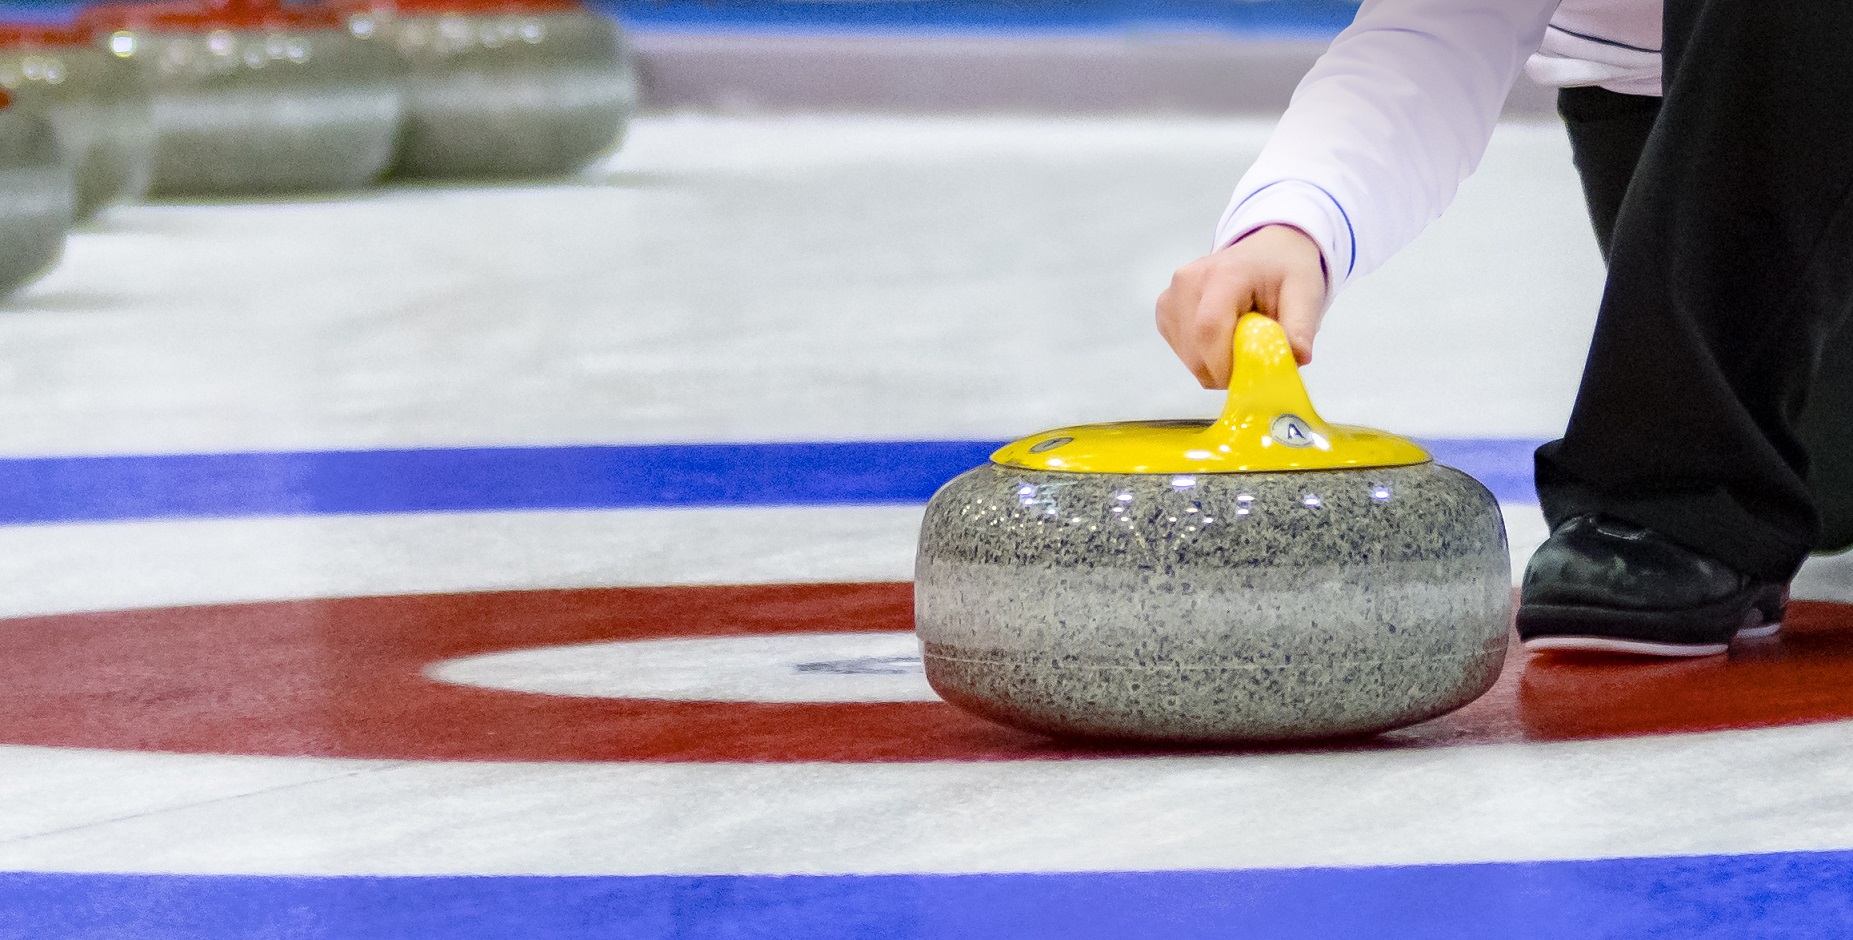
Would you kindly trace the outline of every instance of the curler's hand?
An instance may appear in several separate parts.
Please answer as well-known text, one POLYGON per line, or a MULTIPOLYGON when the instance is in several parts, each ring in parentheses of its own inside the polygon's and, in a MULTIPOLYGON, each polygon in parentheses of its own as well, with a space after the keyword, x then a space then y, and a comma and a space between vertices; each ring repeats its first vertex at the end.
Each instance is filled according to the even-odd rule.
POLYGON ((1156 317, 1159 331, 1204 388, 1225 389, 1230 377, 1233 331, 1240 314, 1255 310, 1280 322, 1301 366, 1311 362, 1313 342, 1325 308, 1326 279, 1318 246, 1296 227, 1269 224, 1224 249, 1182 267, 1158 299, 1156 317))

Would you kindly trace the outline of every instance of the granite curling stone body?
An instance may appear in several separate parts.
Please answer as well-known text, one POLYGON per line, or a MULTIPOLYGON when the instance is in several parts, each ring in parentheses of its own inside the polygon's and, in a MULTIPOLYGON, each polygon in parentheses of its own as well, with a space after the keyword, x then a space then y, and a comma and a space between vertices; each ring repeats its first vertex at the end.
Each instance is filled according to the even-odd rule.
POLYGON ((133 43, 116 37, 97 37, 92 30, 78 26, 35 23, 0 23, 0 85, 26 108, 44 116, 53 126, 61 153, 72 171, 74 190, 73 221, 89 220, 111 205, 138 200, 146 193, 151 176, 153 139, 150 95, 133 43))
POLYGON ((538 178, 571 174, 618 147, 638 101, 637 76, 617 21, 578 0, 359 0, 357 16, 369 16, 401 59, 404 100, 403 127, 392 175, 401 178, 538 178))
POLYGON ((1055 735, 1170 742, 1266 742, 1360 735, 1409 725, 1461 707, 1494 684, 1506 653, 1511 601, 1510 563, 1498 504, 1480 484, 1397 437, 1324 423, 1310 407, 1284 335, 1273 321, 1251 314, 1239 324, 1229 406, 1217 422, 1150 422, 1062 429, 1019 440, 939 490, 927 509, 916 563, 916 622, 929 682, 946 701, 1004 724, 1055 735))
POLYGON ((71 170, 64 162, 52 124, 42 115, 13 100, 10 94, 0 89, 0 298, 26 285, 53 267, 62 255, 71 218, 74 196, 71 170))
POLYGON ((165 0, 89 7, 78 23, 108 36, 112 48, 127 48, 147 64, 154 140, 151 193, 159 197, 242 196, 260 194, 346 191, 369 186, 386 172, 399 134, 400 101, 395 55, 363 30, 357 32, 339 10, 261 0, 165 0))

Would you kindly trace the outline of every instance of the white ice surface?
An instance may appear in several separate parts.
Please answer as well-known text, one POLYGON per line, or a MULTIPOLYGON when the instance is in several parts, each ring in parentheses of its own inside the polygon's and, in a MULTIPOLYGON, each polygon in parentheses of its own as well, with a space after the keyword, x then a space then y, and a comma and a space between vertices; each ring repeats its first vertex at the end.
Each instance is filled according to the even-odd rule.
POLYGON ((0 594, 0 616, 290 599, 500 590, 702 584, 910 580, 922 509, 917 506, 837 508, 825 511, 781 508, 335 516, 0 527, 0 581, 13 587, 0 594))
MULTIPOLYGON (((1174 268, 1202 252, 1227 194, 1269 130, 1260 119, 771 118, 645 117, 614 162, 576 181, 552 185, 391 189, 319 200, 122 207, 74 238, 59 269, 0 308, 0 454, 120 453, 581 442, 1011 436, 1078 421, 1211 414, 1218 405, 1175 362, 1150 323, 1153 302, 1174 268)), ((1505 125, 1453 212, 1386 270, 1354 287, 1333 309, 1308 381, 1327 417, 1429 436, 1553 436, 1573 395, 1602 275, 1559 126, 1505 125)))
POLYGON ((510 650, 431 663, 424 671, 431 679, 464 686, 573 697, 675 701, 811 703, 860 702, 935 702, 941 700, 926 680, 919 643, 911 633, 890 631, 861 633, 803 633, 760 636, 692 637, 649 640, 626 640, 510 650))
POLYGON ((0 793, 11 807, 0 845, 0 869, 301 874, 578 874, 1061 871, 1404 864, 1853 848, 1853 783, 1838 756, 1853 746, 1853 723, 1606 741, 1446 748, 1421 751, 1019 762, 888 764, 518 764, 301 760, 130 754, 0 746, 0 793))
MULTIPOLYGON (((334 516, 217 520, 177 520, 0 527, 0 608, 0 617, 251 601, 472 591, 694 584, 910 581, 922 510, 919 506, 590 511, 334 516)), ((1515 573, 1547 534, 1536 506, 1505 506, 1515 573)))
MULTIPOLYGON (((1853 725, 1837 724, 1645 739, 1367 753, 1013 763, 682 765, 444 763, 190 756, 0 746, 0 795, 10 808, 0 834, 0 868, 346 874, 983 871, 1378 864, 1853 847, 1853 781, 1835 756, 1853 746, 1853 725)), ((18 586, 46 582, 11 613, 162 603, 523 586, 890 579, 905 576, 919 510, 898 507, 848 511, 807 509, 493 514, 170 522, 0 529, 0 577, 18 586)))
MULTIPOLYGON (((123 208, 73 239, 63 267, 0 309, 0 455, 608 442, 1004 436, 1074 421, 1209 413, 1216 397, 1196 390, 1150 328, 1150 303, 1173 269, 1203 249, 1216 213, 1268 128, 1257 121, 648 117, 613 164, 567 185, 387 190, 339 200, 123 208)), ((434 763, 202 756, 0 747, 0 868, 279 873, 582 873, 1058 870, 1426 862, 1853 847, 1853 783, 1839 757, 1853 748, 1853 725, 1828 725, 1629 740, 1368 753, 1014 763, 694 765, 434 763)), ((906 578, 918 507, 192 520, 0 528, 0 615, 247 600, 518 588, 906 578)), ((1335 306, 1308 379, 1326 416, 1428 436, 1550 436, 1562 427, 1601 282, 1560 128, 1505 126, 1452 214, 1335 306)), ((1543 536, 1534 508, 1506 507, 1518 560, 1543 536)), ((1850 600, 1844 561, 1805 574, 1808 591, 1850 600)))

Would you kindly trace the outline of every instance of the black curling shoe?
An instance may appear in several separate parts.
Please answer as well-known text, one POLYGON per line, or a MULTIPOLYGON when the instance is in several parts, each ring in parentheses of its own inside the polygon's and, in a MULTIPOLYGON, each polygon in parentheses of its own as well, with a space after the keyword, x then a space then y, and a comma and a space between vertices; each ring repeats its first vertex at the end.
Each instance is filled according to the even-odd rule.
POLYGON ((1724 653, 1734 637, 1768 636, 1779 630, 1787 599, 1787 586, 1758 581, 1710 558, 1673 543, 1651 531, 1607 517, 1587 515, 1564 521, 1531 559, 1523 579, 1516 627, 1527 649, 1588 651, 1671 657, 1705 656, 1724 653))

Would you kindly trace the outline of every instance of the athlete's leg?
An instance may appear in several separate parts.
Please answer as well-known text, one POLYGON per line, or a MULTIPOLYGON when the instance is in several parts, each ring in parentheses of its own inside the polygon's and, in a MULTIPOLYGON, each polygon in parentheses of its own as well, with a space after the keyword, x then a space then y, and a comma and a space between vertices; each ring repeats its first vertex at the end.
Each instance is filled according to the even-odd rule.
MULTIPOLYGON (((1660 97, 1621 94, 1597 87, 1566 88, 1559 92, 1558 110, 1566 126, 1591 221, 1602 255, 1607 259, 1620 206, 1660 109, 1660 97)), ((1828 343, 1817 371, 1799 427, 1808 457, 1808 485, 1822 524, 1814 546, 1816 551, 1841 551, 1853 546, 1853 320, 1849 320, 1828 343)))
POLYGON ((1812 548, 1818 552, 1837 552, 1853 547, 1853 318, 1849 318, 1829 341, 1818 368, 1799 427, 1809 458, 1808 484, 1821 522, 1812 548))
POLYGON ((1806 481, 1809 468, 1797 426, 1819 363, 1853 304, 1853 162, 1841 157, 1853 134, 1853 73, 1853 5, 1797 0, 1667 0, 1666 98, 1618 211, 1610 253, 1610 275, 1584 379, 1565 437, 1539 451, 1540 497, 1553 524, 1592 512, 1640 525, 1762 580, 1785 581, 1815 541, 1820 525, 1806 481))
POLYGON ((1838 65, 1853 48, 1853 13, 1789 0, 1667 0, 1666 97, 1655 115, 1652 102, 1588 90, 1566 91, 1560 101, 1610 276, 1582 388, 1567 433, 1538 454, 1539 491, 1554 533, 1527 568, 1519 631, 1534 646, 1625 649, 1687 655, 1722 651, 1733 634, 1779 615, 1786 581, 1810 546, 1853 543, 1853 326, 1843 327, 1853 306, 1853 174, 1832 157, 1853 129, 1843 104, 1853 93, 1853 74, 1838 65))
POLYGON ((1565 123, 1596 239, 1605 260, 1609 254, 1616 220, 1623 199, 1660 110, 1660 97, 1621 94, 1598 87, 1563 88, 1558 94, 1558 111, 1565 123))

